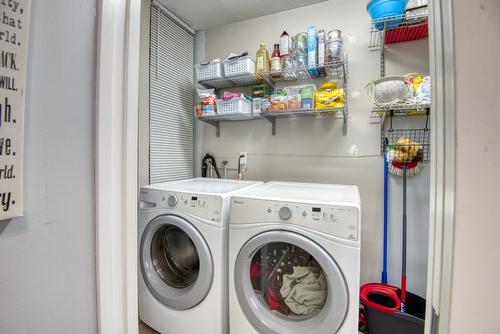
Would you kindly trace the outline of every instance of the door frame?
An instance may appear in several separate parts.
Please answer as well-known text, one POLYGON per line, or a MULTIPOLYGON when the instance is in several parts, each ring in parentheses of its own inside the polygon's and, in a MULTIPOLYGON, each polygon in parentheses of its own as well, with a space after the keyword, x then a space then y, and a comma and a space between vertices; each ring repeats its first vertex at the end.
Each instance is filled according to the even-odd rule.
POLYGON ((138 143, 138 90, 140 26, 140 0, 118 0, 112 1, 98 0, 97 5, 97 47, 95 141, 96 148, 95 165, 95 225, 97 306, 98 333, 107 334, 138 334, 137 244, 137 200, 138 188, 137 183, 138 143))
POLYGON ((453 261, 455 174, 456 129, 455 122, 455 85, 454 62, 453 9, 452 0, 429 0, 431 26, 429 24, 429 52, 432 83, 432 104, 431 123, 434 130, 431 137, 432 154, 431 159, 430 191, 428 269, 427 284, 426 334, 447 334, 449 331, 453 261))
MULTIPOLYGON (((110 1, 98 0, 98 9, 96 89, 96 129, 95 134, 96 156, 95 160, 96 176, 96 206, 95 219, 98 332, 108 334, 138 334, 137 283, 138 272, 137 259, 137 207, 138 179, 137 174, 138 152, 138 83, 140 36, 141 0, 120 0, 110 1)), ((427 300, 429 306, 427 310, 426 334, 435 333, 447 334, 449 325, 452 273, 454 219, 455 161, 454 72, 453 13, 451 0, 430 0, 429 4, 431 13, 430 44, 431 75, 433 79, 433 97, 431 119, 434 129, 431 141, 433 147, 431 171, 429 256, 427 300)))

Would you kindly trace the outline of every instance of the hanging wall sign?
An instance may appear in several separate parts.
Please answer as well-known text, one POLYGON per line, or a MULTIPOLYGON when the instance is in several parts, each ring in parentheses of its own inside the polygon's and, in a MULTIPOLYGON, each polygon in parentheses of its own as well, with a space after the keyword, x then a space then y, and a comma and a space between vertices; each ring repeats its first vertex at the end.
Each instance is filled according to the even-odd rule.
POLYGON ((0 220, 8 219, 23 215, 23 160, 25 96, 30 9, 30 0, 0 0, 0 220))

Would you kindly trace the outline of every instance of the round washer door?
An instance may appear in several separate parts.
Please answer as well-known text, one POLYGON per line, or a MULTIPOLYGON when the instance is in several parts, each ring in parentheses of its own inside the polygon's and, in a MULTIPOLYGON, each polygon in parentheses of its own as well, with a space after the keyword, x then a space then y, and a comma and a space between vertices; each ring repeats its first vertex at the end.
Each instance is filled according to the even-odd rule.
POLYGON ((235 265, 235 285, 237 297, 241 307, 247 318, 260 333, 271 334, 335 333, 343 323, 348 309, 348 288, 342 273, 335 261, 321 246, 306 237, 293 232, 276 230, 259 234, 248 241, 239 252, 235 265))
POLYGON ((143 278, 149 290, 159 302, 171 308, 182 310, 194 307, 204 299, 210 290, 213 276, 213 265, 212 258, 209 248, 201 234, 193 225, 183 218, 172 215, 163 215, 155 218, 149 222, 141 237, 140 250, 140 265, 143 278))

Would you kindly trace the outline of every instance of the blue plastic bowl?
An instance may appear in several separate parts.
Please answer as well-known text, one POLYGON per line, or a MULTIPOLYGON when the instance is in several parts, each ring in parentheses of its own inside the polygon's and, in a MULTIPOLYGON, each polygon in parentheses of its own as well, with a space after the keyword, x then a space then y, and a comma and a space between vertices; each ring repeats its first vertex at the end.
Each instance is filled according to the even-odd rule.
MULTIPOLYGON (((368 3, 367 8, 372 20, 380 20, 386 18, 402 15, 405 11, 408 0, 373 0, 368 3)), ((385 29, 392 29, 398 27, 401 23, 403 19, 401 18, 397 18, 383 22, 376 22, 375 27, 379 30, 383 30, 385 25, 385 29)))

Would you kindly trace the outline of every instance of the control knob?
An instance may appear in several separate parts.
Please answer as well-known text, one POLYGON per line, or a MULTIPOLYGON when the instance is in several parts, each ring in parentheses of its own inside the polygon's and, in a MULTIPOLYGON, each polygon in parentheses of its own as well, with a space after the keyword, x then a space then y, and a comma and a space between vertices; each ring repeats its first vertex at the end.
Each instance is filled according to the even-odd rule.
POLYGON ((292 212, 289 207, 281 207, 279 211, 279 215, 282 220, 289 220, 291 218, 292 214, 292 212))
POLYGON ((169 207, 173 207, 177 205, 178 201, 178 200, 177 196, 173 195, 170 195, 167 200, 167 203, 169 207))

